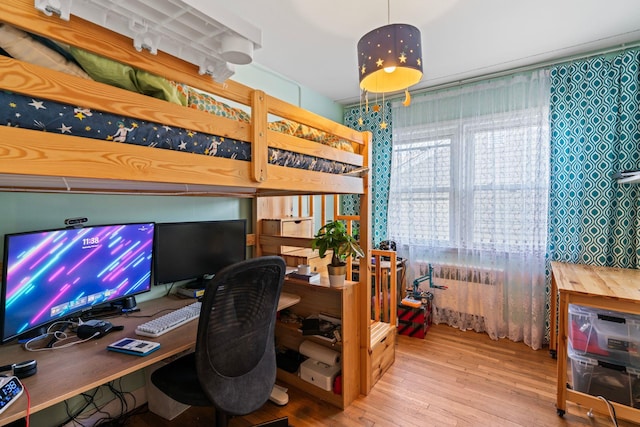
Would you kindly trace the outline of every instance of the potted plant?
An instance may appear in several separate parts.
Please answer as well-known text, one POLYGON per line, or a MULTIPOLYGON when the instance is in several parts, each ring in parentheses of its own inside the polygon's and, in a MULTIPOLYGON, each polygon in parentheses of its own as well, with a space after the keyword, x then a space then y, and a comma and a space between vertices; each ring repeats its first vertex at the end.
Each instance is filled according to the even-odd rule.
POLYGON ((337 219, 328 223, 319 229, 312 242, 312 249, 317 249, 320 258, 324 258, 327 254, 328 249, 332 251, 331 261, 328 265, 328 272, 331 286, 343 286, 346 273, 346 261, 347 257, 354 256, 365 257, 364 252, 355 238, 348 233, 345 224, 337 219))

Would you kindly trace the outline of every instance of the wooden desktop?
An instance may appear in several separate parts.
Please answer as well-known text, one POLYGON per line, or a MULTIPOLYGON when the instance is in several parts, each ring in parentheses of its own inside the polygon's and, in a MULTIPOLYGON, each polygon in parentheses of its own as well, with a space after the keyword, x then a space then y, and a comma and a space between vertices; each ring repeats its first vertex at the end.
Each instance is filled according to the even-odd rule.
MULTIPOLYGON (((113 332, 99 339, 95 339, 74 346, 48 351, 32 352, 24 350, 23 346, 15 343, 0 345, 0 360, 7 364, 32 359, 38 360, 38 373, 21 381, 30 395, 31 404, 29 409, 31 414, 54 405, 74 396, 178 354, 195 347, 198 321, 190 322, 157 338, 137 337, 134 331, 136 326, 149 320, 151 316, 156 317, 191 303, 194 301, 172 295, 138 304, 140 310, 129 317, 122 316, 109 320, 116 326, 123 325, 125 330, 113 332), (162 345, 158 350, 144 357, 133 356, 106 350, 106 345, 126 337, 131 337, 158 342, 162 345)), ((27 415, 27 398, 25 393, 0 416, 0 426, 8 424, 27 415)), ((278 308, 280 310, 296 303, 300 298, 283 292, 278 308)))

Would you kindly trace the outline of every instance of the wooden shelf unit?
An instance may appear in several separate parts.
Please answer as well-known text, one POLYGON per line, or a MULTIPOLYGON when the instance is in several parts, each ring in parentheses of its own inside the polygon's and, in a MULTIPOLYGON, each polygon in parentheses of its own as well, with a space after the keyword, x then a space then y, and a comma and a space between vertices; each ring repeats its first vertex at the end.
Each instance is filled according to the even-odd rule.
MULTIPOLYGON (((567 400, 607 414, 609 409, 606 403, 598 397, 567 388, 568 368, 569 305, 573 304, 600 309, 640 315, 640 270, 632 269, 575 264, 553 261, 551 265, 552 272, 551 307, 551 335, 550 350, 557 355, 557 399, 556 408, 559 416, 563 416, 567 408, 567 400), (555 334, 556 323, 555 318, 556 308, 558 316, 558 334, 555 334)), ((632 421, 636 423, 640 422, 640 409, 610 401, 618 418, 632 421)))
MULTIPOLYGON (((347 281, 343 288, 334 288, 308 284, 289 280, 285 280, 283 291, 300 296, 300 301, 289 309, 302 318, 321 313, 342 319, 342 342, 331 343, 323 339, 305 336, 290 324, 277 324, 276 329, 276 344, 297 351, 302 341, 309 340, 325 346, 341 353, 342 395, 335 394, 331 391, 326 391, 312 384, 301 379, 297 374, 278 369, 277 379, 310 394, 317 398, 343 409, 360 395, 359 327, 358 313, 354 308, 358 299, 359 283, 347 281)), ((328 284, 328 277, 322 277, 321 280, 328 284)))
MULTIPOLYGON (((313 217, 287 217, 283 218, 262 219, 262 233, 267 235, 278 236, 301 237, 313 237, 313 217)), ((263 253, 268 254, 275 254, 279 255, 298 250, 301 248, 290 246, 270 246, 264 245, 262 249, 263 253)))

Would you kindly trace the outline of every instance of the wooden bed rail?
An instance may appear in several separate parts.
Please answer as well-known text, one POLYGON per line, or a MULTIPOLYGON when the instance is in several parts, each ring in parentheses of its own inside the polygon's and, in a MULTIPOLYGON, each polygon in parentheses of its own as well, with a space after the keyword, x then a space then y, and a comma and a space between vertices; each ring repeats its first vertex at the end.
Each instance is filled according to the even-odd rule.
MULTIPOLYGON (((100 109, 108 99, 111 112, 245 141, 253 141, 251 175, 253 182, 264 183, 268 178, 268 147, 294 149, 299 153, 342 162, 359 167, 364 165, 365 148, 370 138, 364 133, 358 132, 303 109, 231 80, 221 83, 215 82, 209 75, 199 75, 196 66, 159 51, 156 56, 146 51, 139 52, 134 49, 131 39, 74 16, 68 22, 54 16, 50 17, 36 10, 32 0, 12 0, 0 3, 0 21, 54 40, 77 47, 131 66, 195 88, 243 105, 251 109, 252 124, 216 117, 214 126, 209 113, 183 107, 110 86, 106 88, 101 84, 4 57, 0 58, 0 66, 3 70, 3 77, 0 81, 0 87, 7 90, 67 103, 76 104, 80 99, 86 108, 100 109), (355 155, 313 142, 268 130, 267 122, 269 114, 295 121, 332 134, 351 142, 355 155)), ((361 188, 354 193, 363 193, 361 188)))

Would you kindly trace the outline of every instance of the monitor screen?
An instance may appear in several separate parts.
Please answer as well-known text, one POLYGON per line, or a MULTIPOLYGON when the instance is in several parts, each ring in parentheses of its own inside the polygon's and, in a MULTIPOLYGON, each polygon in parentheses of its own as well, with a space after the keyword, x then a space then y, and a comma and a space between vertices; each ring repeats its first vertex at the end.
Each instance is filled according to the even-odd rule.
POLYGON ((206 276, 215 274, 222 268, 245 259, 246 255, 246 219, 235 220, 165 223, 156 223, 156 244, 154 278, 155 284, 161 284, 193 279, 201 280, 206 276))
POLYGON ((19 335, 47 324, 79 313, 99 304, 120 300, 150 290, 155 227, 153 223, 88 226, 81 228, 70 228, 5 235, 2 291, 1 298, 2 341, 5 342, 19 335))

